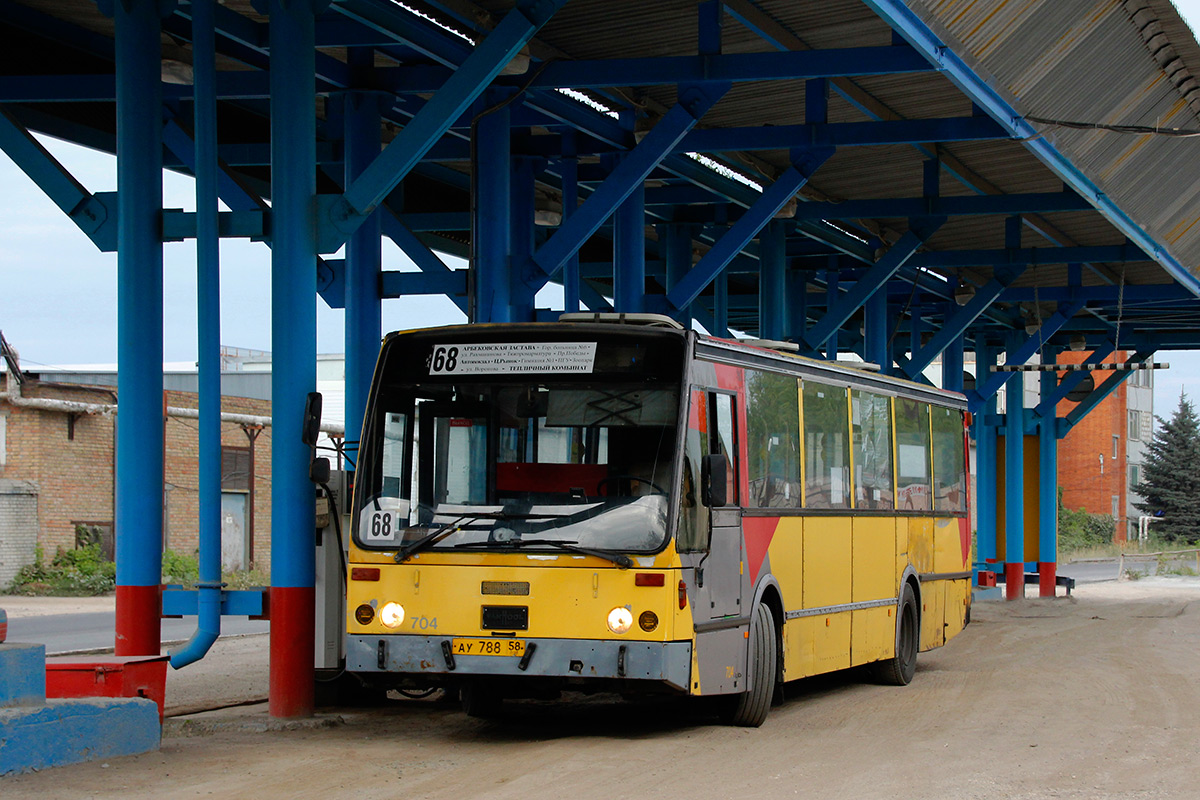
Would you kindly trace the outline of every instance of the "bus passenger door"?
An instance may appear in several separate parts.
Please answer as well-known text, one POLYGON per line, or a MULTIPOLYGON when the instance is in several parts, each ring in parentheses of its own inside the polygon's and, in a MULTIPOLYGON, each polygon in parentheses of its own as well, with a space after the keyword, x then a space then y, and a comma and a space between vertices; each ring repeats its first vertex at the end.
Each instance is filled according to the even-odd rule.
POLYGON ((699 490, 696 494, 695 519, 708 535, 705 543, 702 530, 697 543, 701 551, 693 561, 694 611, 699 687, 702 694, 717 694, 741 691, 745 686, 745 638, 742 631, 748 623, 743 605, 748 583, 744 567, 744 547, 739 492, 735 396, 725 393, 693 391, 691 421, 699 423, 698 430, 689 430, 688 461, 699 465, 699 490))

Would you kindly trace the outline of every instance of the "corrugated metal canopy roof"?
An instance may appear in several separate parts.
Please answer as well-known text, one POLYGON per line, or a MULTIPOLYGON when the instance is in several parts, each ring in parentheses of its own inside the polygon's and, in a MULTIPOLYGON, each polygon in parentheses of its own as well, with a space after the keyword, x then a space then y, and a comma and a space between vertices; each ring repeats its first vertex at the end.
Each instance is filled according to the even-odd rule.
MULTIPOLYGON (((1105 337, 1120 318, 1131 333, 1146 332, 1157 347, 1200 346, 1200 231, 1200 160, 1192 157, 1196 139, 1036 124, 1037 141, 1006 135, 980 140, 880 143, 840 147, 801 192, 808 201, 840 204, 871 199, 921 199, 928 188, 923 165, 934 156, 940 161, 938 188, 942 199, 1061 193, 1066 177, 1099 190, 1087 200, 1100 207, 1025 212, 1017 243, 1003 213, 948 216, 891 291, 900 302, 911 293, 934 327, 949 313, 946 302, 959 279, 980 288, 999 273, 1011 285, 978 324, 1018 330, 1033 301, 1048 313, 1077 287, 1184 285, 1188 292, 1163 291, 1154 307, 1096 293, 1063 331, 1105 337), (1052 253, 1057 247, 1120 247, 1132 232, 1142 232, 1162 251, 1089 261, 1076 273, 1052 253), (1034 266, 1011 276, 1011 245, 1038 249, 1034 266), (1071 174, 1046 159, 1046 147, 1061 155, 1071 174), (1036 286, 1044 294, 1031 301, 1019 290, 1036 286), (972 251, 961 259, 934 255, 972 251)), ((1073 122, 1198 129, 1200 46, 1167 0, 912 0, 908 3, 829 0, 725 0, 722 54, 907 46, 889 24, 907 12, 1016 114, 996 121, 1010 129, 1025 116, 1073 122)), ((112 101, 70 102, 16 91, 17 82, 35 76, 111 74, 112 23, 88 0, 0 0, 6 110, 26 127, 111 151, 114 122, 112 101)), ((372 30, 378 68, 444 66, 462 39, 409 12, 415 10, 478 41, 514 4, 509 0, 409 0, 401 7, 387 0, 336 0, 318 21, 323 43, 318 91, 332 98, 344 87, 346 43, 363 39, 347 33, 373 8, 400 20, 393 30, 372 30), (449 42, 444 48, 419 45, 440 36, 449 42)), ((700 45, 695 1, 628 2, 572 0, 543 27, 529 47, 535 68, 546 61, 641 59, 693 56, 700 45)), ((535 84, 528 91, 526 137, 513 145, 543 159, 547 138, 565 126, 532 100, 571 105, 569 125, 583 131, 580 154, 584 197, 603 179, 605 157, 634 146, 633 128, 652 126, 678 99, 674 80, 658 84, 589 88, 592 100, 626 116, 619 122, 535 84)), ((827 121, 834 126, 876 120, 960 120, 983 114, 961 76, 941 62, 933 72, 831 78, 827 121)), ((853 278, 909 229, 912 209, 841 220, 830 205, 829 222, 814 220, 789 231, 789 252, 818 310, 831 264, 853 278)), ((799 78, 737 82, 702 119, 700 129, 758 130, 806 123, 807 83, 799 78)), ((685 220, 707 225, 694 244, 703 253, 758 192, 737 183, 665 164, 650 175, 649 187, 705 187, 710 193, 673 205, 651 206, 648 224, 685 220)), ((460 120, 444 139, 446 155, 429 157, 410 179, 400 215, 468 210, 464 124, 460 120)), ((269 141, 265 98, 246 91, 221 101, 222 137, 245 157, 230 160, 230 170, 265 196, 270 170, 251 148, 269 141)), ((246 0, 231 0, 222 10, 219 69, 258 73, 267 67, 265 20, 246 0)), ((747 149, 734 138, 709 154, 760 185, 767 185, 791 163, 787 148, 747 149)), ((758 330, 754 243, 732 267, 730 323, 751 332, 758 330)), ((403 75, 387 86, 394 104, 386 113, 385 142, 416 112, 430 92, 405 89, 403 75)), ((164 56, 185 61, 190 57, 188 5, 182 4, 164 22, 164 56)), ((590 285, 605 292, 612 280, 603 275, 608 236, 603 230, 581 251, 590 285)), ((446 222, 420 231, 424 240, 465 255, 469 232, 446 222)), ((538 176, 538 191, 552 201, 560 195, 553 153, 538 176)), ((662 292, 665 283, 652 235, 648 292, 662 292)), ((339 158, 338 131, 322 130, 333 162, 339 158)), ((498 80, 520 87, 534 72, 498 80)), ((336 181, 322 176, 321 192, 339 192, 336 181)), ((173 101, 186 127, 189 103, 173 101)), ((319 101, 317 115, 328 118, 333 106, 319 101)), ((711 289, 700 300, 711 307, 711 289)))

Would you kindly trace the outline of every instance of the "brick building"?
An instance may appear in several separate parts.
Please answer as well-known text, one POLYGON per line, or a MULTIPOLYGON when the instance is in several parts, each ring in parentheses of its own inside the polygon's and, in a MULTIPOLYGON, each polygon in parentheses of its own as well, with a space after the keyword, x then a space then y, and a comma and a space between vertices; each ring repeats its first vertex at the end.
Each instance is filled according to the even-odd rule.
MULTIPOLYGON (((76 529, 83 526, 97 536, 108 553, 113 547, 115 428, 120 416, 111 410, 116 400, 116 370, 30 372, 15 398, 11 393, 16 383, 6 371, 0 402, 0 588, 7 584, 22 565, 33 561, 35 544, 40 544, 49 558, 58 550, 76 547, 76 529)), ((228 568, 267 567, 270 549, 271 428, 253 423, 270 415, 269 374, 226 373, 222 378, 222 411, 251 418, 222 422, 222 561, 228 568)), ((187 364, 188 371, 165 374, 164 413, 165 461, 163 500, 165 546, 179 553, 194 553, 197 547, 198 487, 198 420, 179 410, 197 408, 195 367, 187 364)))
MULTIPOLYGON (((1141 500, 1136 492, 1146 451, 1154 430, 1153 401, 1153 370, 1141 370, 1134 373, 1074 427, 1060 443, 1058 477, 1064 504, 1069 509, 1083 509, 1091 513, 1112 515, 1117 522, 1115 540, 1119 542, 1137 538, 1139 510, 1133 505, 1141 500)), ((1091 354, 1082 352, 1063 352, 1057 360, 1061 363, 1081 363, 1091 354)), ((1064 400, 1058 407, 1058 416, 1066 416, 1076 405, 1064 400)), ((1122 363, 1128 355, 1122 352, 1105 359, 1104 363, 1122 363)), ((1093 375, 1097 385, 1114 373, 1098 372, 1093 375)))

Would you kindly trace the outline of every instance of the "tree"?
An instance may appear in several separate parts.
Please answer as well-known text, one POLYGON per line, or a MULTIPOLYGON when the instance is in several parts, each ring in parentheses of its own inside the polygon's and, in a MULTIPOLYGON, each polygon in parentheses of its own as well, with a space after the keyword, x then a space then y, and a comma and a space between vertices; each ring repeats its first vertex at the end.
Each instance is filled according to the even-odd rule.
POLYGON ((1152 526, 1155 533, 1167 540, 1194 543, 1200 540, 1200 421, 1191 402, 1182 391, 1179 404, 1170 421, 1159 420, 1159 424, 1149 445, 1146 460, 1143 466, 1143 481, 1136 490, 1145 500, 1136 506, 1145 513, 1160 519, 1152 526))

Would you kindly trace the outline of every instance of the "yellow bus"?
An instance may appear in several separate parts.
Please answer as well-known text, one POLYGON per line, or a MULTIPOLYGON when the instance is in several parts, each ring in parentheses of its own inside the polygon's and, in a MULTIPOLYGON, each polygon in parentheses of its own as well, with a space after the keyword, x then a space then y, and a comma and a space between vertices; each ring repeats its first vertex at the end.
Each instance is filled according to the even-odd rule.
POLYGON ((730 724, 760 726, 783 682, 867 663, 885 683, 907 684, 913 677, 918 651, 942 646, 969 620, 968 488, 963 396, 839 364, 806 359, 767 347, 712 338, 662 322, 624 324, 602 321, 458 326, 391 334, 384 341, 374 379, 357 465, 348 583, 346 669, 371 685, 406 687, 440 685, 459 692, 467 714, 492 714, 504 698, 552 696, 561 690, 708 696, 730 724))

